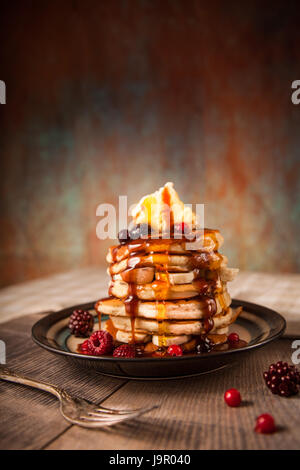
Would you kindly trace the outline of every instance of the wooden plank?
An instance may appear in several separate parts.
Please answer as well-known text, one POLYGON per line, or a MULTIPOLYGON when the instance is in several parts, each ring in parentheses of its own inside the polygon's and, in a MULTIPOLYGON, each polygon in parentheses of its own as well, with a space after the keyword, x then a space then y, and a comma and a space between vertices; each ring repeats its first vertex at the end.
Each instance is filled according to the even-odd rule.
POLYGON ((129 382, 105 401, 105 405, 120 408, 161 404, 160 408, 138 419, 103 430, 85 430, 76 426, 68 430, 49 445, 47 449, 194 449, 300 449, 300 425, 299 421, 300 405, 299 396, 287 399, 272 395, 263 382, 262 374, 269 364, 281 360, 291 361, 291 340, 280 340, 250 354, 242 361, 237 363, 232 367, 210 374, 182 380, 129 382), (272 413, 280 427, 277 433, 270 435, 262 435, 254 432, 255 418, 262 413, 272 413), (244 400, 244 405, 236 409, 228 407, 224 402, 223 395, 225 390, 234 386, 239 389, 244 400))
MULTIPOLYGON (((33 343, 30 337, 31 326, 41 315, 30 315, 1 325, 0 338, 6 342, 7 348, 7 366, 29 376, 50 382, 62 387, 78 396, 92 400, 98 403, 122 386, 127 381, 108 378, 87 370, 73 367, 60 357, 43 350, 33 343)), ((38 449, 44 447, 56 437, 71 427, 60 414, 57 399, 47 393, 15 384, 0 381, 0 404, 1 414, 0 449, 38 449)))

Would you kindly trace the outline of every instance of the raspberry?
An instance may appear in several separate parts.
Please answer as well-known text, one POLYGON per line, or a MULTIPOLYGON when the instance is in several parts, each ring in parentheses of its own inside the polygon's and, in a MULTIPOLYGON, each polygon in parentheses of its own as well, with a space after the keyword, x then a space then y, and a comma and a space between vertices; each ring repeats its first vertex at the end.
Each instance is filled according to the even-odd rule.
POLYGON ((270 364, 268 371, 264 372, 263 375, 267 386, 273 394, 279 395, 283 397, 288 397, 294 395, 298 393, 298 387, 300 384, 300 373, 296 367, 285 362, 280 361, 275 364, 270 364))
POLYGON ((178 345, 174 344, 175 345, 170 345, 167 350, 167 354, 170 356, 182 356, 183 354, 182 348, 178 345))
POLYGON ((124 358, 134 358, 135 356, 135 349, 131 346, 127 344, 122 344, 124 345, 119 346, 115 349, 113 353, 113 357, 124 358))
POLYGON ((256 423, 255 431, 259 433, 265 433, 265 434, 269 433, 273 433, 276 429, 274 418, 269 414, 262 414, 257 418, 256 423))
POLYGON ((87 355, 91 354, 90 349, 90 342, 88 339, 84 341, 79 347, 80 352, 83 354, 87 355))
POLYGON ((233 407, 238 407, 241 403, 241 396, 239 391, 234 388, 227 390, 224 395, 224 399, 227 405, 233 407))
POLYGON ((230 344, 237 343, 239 342, 239 338, 240 339, 238 334, 233 332, 233 333, 230 334, 227 339, 230 344))
POLYGON ((87 337, 92 331, 94 323, 94 319, 92 315, 87 311, 81 310, 74 310, 69 319, 69 329, 70 329, 72 334, 73 334, 77 337, 87 337))
POLYGON ((99 356, 105 354, 107 354, 111 352, 113 348, 113 337, 108 332, 103 330, 101 330, 94 332, 90 337, 88 341, 89 341, 89 350, 91 355, 94 355, 99 356))

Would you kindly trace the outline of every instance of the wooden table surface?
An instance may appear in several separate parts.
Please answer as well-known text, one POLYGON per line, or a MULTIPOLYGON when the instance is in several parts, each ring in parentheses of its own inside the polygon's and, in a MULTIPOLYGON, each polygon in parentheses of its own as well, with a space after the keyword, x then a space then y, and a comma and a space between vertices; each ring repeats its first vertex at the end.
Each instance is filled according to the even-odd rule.
POLYGON ((79 396, 116 408, 127 408, 159 404, 160 408, 131 421, 101 430, 90 430, 71 425, 62 418, 59 412, 57 399, 44 392, 0 381, 0 408, 1 412, 0 449, 166 449, 300 449, 300 395, 287 399, 272 395, 263 383, 262 374, 269 364, 281 360, 291 362, 292 348, 292 339, 281 339, 263 348, 253 352, 229 368, 209 374, 187 379, 160 381, 131 381, 106 377, 94 372, 72 366, 60 357, 41 349, 33 343, 30 337, 31 325, 43 315, 36 313, 18 317, 0 324, 0 339, 5 341, 7 349, 7 366, 21 373, 54 383, 79 396), (262 435, 254 432, 255 418, 262 413, 272 413, 278 425, 278 431, 271 435, 262 435), (229 408, 223 401, 224 390, 232 387, 238 388, 243 398, 243 405, 238 408, 229 408))

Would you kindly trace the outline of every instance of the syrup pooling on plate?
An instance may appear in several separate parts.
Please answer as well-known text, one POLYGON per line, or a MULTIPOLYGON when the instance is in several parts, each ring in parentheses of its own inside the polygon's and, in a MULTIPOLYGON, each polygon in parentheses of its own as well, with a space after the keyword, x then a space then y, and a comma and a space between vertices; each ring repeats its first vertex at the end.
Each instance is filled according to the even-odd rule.
POLYGON ((163 188, 148 196, 142 198, 133 214, 134 227, 120 240, 120 244, 110 248, 107 257, 111 279, 109 290, 110 298, 98 301, 96 309, 109 315, 116 343, 139 344, 139 353, 144 350, 147 355, 151 353, 163 355, 171 345, 180 345, 184 353, 189 353, 205 335, 211 343, 220 344, 226 342, 228 327, 238 316, 230 307, 230 297, 227 290, 227 281, 233 279, 236 271, 227 267, 227 258, 218 252, 223 240, 219 230, 207 229, 199 230, 195 214, 183 205, 171 183, 167 183, 163 188), (181 218, 182 214, 187 214, 188 223, 181 218), (159 209, 153 212, 152 207, 156 202, 159 209), (193 246, 192 241, 198 242, 193 246))

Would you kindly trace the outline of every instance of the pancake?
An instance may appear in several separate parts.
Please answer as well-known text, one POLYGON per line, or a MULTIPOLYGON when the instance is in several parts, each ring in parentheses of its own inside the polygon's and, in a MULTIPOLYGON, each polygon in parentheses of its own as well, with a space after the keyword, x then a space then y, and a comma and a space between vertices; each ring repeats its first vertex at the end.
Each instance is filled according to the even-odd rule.
MULTIPOLYGON (((153 267, 143 267, 145 268, 128 269, 118 274, 113 275, 112 278, 113 281, 118 281, 130 282, 136 284, 145 284, 150 283, 154 280, 155 276, 155 268, 153 267)), ((108 274, 110 274, 109 272, 108 270, 108 274)))
MULTIPOLYGON (((205 296, 189 300, 184 300, 164 301, 164 311, 165 319, 184 320, 191 320, 205 318, 207 315, 208 304, 212 304, 213 300, 205 296)), ((100 313, 117 316, 128 316, 124 303, 119 299, 112 297, 99 300, 95 306, 96 311, 100 313)), ((135 316, 140 317, 155 319, 157 318, 158 312, 157 303, 149 301, 137 301, 135 316)), ((230 294, 226 291, 215 297, 216 305, 216 314, 220 313, 230 305, 231 301, 230 294)))
MULTIPOLYGON (((116 341, 118 341, 122 343, 132 343, 133 341, 133 336, 131 330, 130 332, 126 331, 118 330, 115 337, 116 341)), ((146 343, 150 341, 151 341, 151 336, 147 335, 149 334, 136 332, 134 334, 134 339, 135 343, 146 343)))
POLYGON ((215 270, 219 268, 222 264, 226 263, 226 258, 221 254, 214 252, 208 253, 195 253, 192 255, 172 255, 160 253, 156 253, 147 255, 134 255, 119 262, 114 263, 110 265, 109 270, 110 275, 118 274, 129 268, 146 267, 161 267, 169 271, 180 272, 188 272, 195 268, 215 270))
POLYGON ((239 269, 237 268, 229 268, 220 266, 220 279, 224 282, 228 282, 233 281, 236 277, 239 271, 239 269))
MULTIPOLYGON (((200 282, 195 281, 194 283, 186 284, 172 285, 168 286, 165 282, 155 281, 150 284, 135 285, 134 290, 136 297, 142 300, 162 300, 185 299, 197 296, 197 295, 202 294, 212 295, 216 289, 214 281, 208 282, 204 281, 200 282)), ((132 291, 132 287, 128 284, 122 281, 111 281, 109 289, 110 294, 121 299, 126 298, 132 291)))
MULTIPOLYGON (((197 335, 204 334, 206 330, 202 322, 197 320, 191 321, 185 321, 163 320, 163 327, 165 335, 197 335)), ((138 332, 152 334, 159 334, 161 327, 160 322, 157 320, 146 319, 138 316, 135 320, 135 330, 138 332)), ((239 313, 239 312, 230 308, 226 312, 213 317, 214 325, 210 333, 213 333, 221 328, 225 328, 235 321, 239 313)), ((122 317, 110 316, 113 325, 116 329, 120 329, 126 331, 131 331, 132 326, 130 317, 122 317)))
MULTIPOLYGON (((147 284, 151 283, 155 279, 159 279, 159 273, 155 271, 155 267, 145 267, 143 268, 129 269, 122 272, 118 274, 112 275, 112 280, 116 281, 117 280, 126 282, 130 282, 136 284, 147 284)), ((211 272, 203 270, 202 276, 206 279, 212 279, 216 278, 216 273, 220 281, 227 282, 234 280, 239 271, 239 270, 234 268, 220 267, 220 269, 214 272, 211 272)), ((174 285, 181 284, 187 284, 192 282, 196 276, 195 271, 191 271, 187 272, 168 272, 168 276, 170 284, 174 285)), ((196 275, 199 276, 199 273, 196 275)))
MULTIPOLYGON (((183 239, 184 240, 168 239, 151 239, 151 243, 146 239, 131 240, 128 244, 119 245, 110 247, 106 259, 108 263, 112 263, 121 261, 126 258, 128 258, 131 254, 140 252, 145 253, 161 253, 168 252, 171 254, 184 254, 192 250, 192 245, 190 241, 183 239)), ((204 240, 203 237, 196 243, 199 243, 199 249, 196 251, 203 252, 209 252, 218 250, 223 243, 223 236, 217 231, 210 231, 204 233, 204 240)))
POLYGON ((175 344, 180 345, 187 342, 191 339, 191 336, 186 335, 170 336, 165 336, 162 338, 157 335, 153 335, 152 338, 152 343, 155 345, 160 347, 163 346, 167 347, 175 344))

